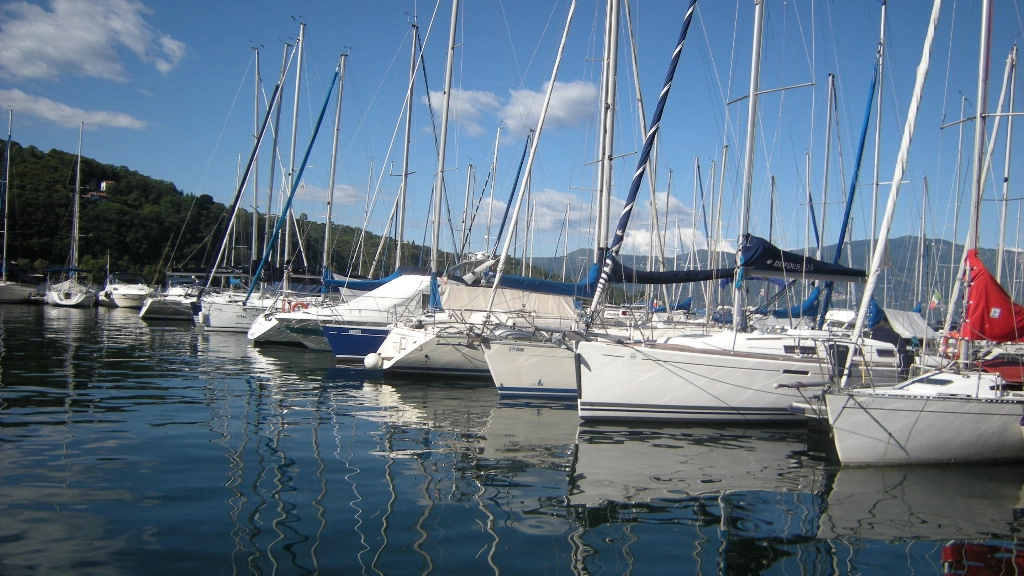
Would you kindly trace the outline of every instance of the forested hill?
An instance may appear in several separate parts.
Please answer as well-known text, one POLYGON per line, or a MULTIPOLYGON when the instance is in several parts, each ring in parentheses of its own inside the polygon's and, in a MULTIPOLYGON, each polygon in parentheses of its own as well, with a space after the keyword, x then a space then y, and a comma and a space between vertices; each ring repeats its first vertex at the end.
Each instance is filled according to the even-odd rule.
MULTIPOLYGON (((94 281, 103 282, 109 261, 109 271, 140 273, 153 282, 161 282, 167 270, 205 270, 214 257, 228 219, 227 207, 205 194, 197 196, 183 193, 172 183, 151 178, 122 166, 112 166, 83 156, 81 164, 81 182, 79 266, 92 272, 94 281)), ((24 146, 11 142, 7 255, 22 272, 44 274, 48 268, 66 266, 70 249, 76 154, 56 150, 44 152, 33 146, 24 146)), ((358 229, 336 225, 332 229, 331 270, 346 270, 358 229)), ((323 252, 324 227, 301 218, 298 222, 307 261, 316 265, 318 275, 323 252)), ((240 210, 236 227, 238 240, 231 250, 231 261, 248 267, 251 257, 252 212, 240 210)), ((415 264, 421 256, 420 246, 411 245, 403 252, 415 264)), ((262 254, 262 231, 268 227, 262 214, 256 226, 261 233, 255 260, 262 254)), ((380 239, 368 234, 365 243, 371 259, 380 239)))

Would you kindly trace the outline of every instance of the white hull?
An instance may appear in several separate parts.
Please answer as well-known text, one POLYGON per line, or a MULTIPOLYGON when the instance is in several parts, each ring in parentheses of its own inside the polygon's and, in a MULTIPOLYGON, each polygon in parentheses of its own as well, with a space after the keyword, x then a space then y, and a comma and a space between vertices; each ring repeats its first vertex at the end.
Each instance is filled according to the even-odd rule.
POLYGON ((86 285, 84 285, 74 280, 69 280, 48 286, 44 296, 44 300, 45 304, 68 307, 89 307, 96 305, 97 294, 96 290, 86 285))
POLYGON ((464 330, 464 324, 451 324, 446 331, 442 324, 428 329, 417 329, 405 327, 393 328, 377 352, 381 357, 385 374, 402 374, 432 376, 455 376, 481 378, 490 377, 482 346, 464 330))
POLYGON ((269 344, 300 345, 313 350, 324 351, 332 350, 323 334, 322 323, 326 318, 318 313, 316 305, 306 310, 284 313, 268 311, 257 316, 253 321, 247 333, 249 339, 256 344, 269 344))
MULTIPOLYGON (((569 335, 554 335, 554 341, 510 340, 491 339, 483 344, 489 371, 501 396, 577 397, 577 388, 573 337, 578 341, 582 337, 569 335)), ((590 337, 605 340, 635 341, 645 335, 656 336, 676 335, 703 329, 702 325, 670 324, 640 331, 629 327, 623 327, 615 332, 607 331, 597 334, 591 332, 590 337)))
MULTIPOLYGON (((257 318, 248 332, 248 337, 256 343, 267 344, 300 344, 314 350, 329 351, 334 350, 325 334, 325 326, 348 326, 357 331, 360 327, 382 329, 396 322, 399 318, 420 314, 422 310, 422 295, 428 292, 430 276, 416 274, 403 274, 380 287, 339 303, 310 304, 300 310, 282 311, 269 310, 257 318)), ((360 352, 357 359, 362 360, 367 352, 360 352)), ((353 355, 341 353, 335 355, 341 358, 353 355)))
POLYGON ((179 297, 172 297, 162 296, 147 299, 140 310, 140 317, 144 320, 163 320, 195 322, 195 316, 193 312, 193 301, 179 297))
POLYGON ((201 323, 206 330, 228 332, 247 333, 257 317, 266 310, 266 305, 262 303, 244 305, 240 302, 223 302, 204 300, 202 306, 201 323))
POLYGON ((939 372, 926 375, 896 389, 829 392, 825 397, 832 433, 840 460, 845 465, 884 465, 1016 461, 1024 460, 1024 439, 1020 420, 1024 414, 1024 393, 1011 393, 1001 396, 991 391, 990 386, 999 384, 994 374, 960 374, 939 372), (943 386, 927 382, 949 382, 943 386))
POLYGON ((98 304, 102 306, 140 309, 144 303, 146 299, 154 295, 153 289, 145 283, 140 276, 115 273, 108 276, 105 286, 98 294, 98 304))
POLYGON ((146 290, 130 291, 125 290, 115 291, 105 290, 99 293, 98 298, 98 304, 102 306, 112 307, 140 309, 145 302, 151 295, 151 291, 147 289, 146 290))
POLYGON ((485 357, 489 371, 500 396, 523 396, 575 398, 577 393, 574 352, 564 344, 549 342, 505 340, 491 340, 483 344, 485 357))
POLYGON ((702 350, 669 344, 634 345, 603 342, 580 342, 577 353, 579 376, 579 413, 583 420, 656 420, 682 422, 728 422, 795 421, 803 417, 789 410, 790 405, 804 398, 798 386, 824 385, 829 379, 829 367, 814 357, 787 357, 779 355, 702 350))
POLYGON ((26 303, 31 301, 33 295, 38 294, 37 288, 14 282, 0 282, 0 303, 15 303, 22 302, 26 303))

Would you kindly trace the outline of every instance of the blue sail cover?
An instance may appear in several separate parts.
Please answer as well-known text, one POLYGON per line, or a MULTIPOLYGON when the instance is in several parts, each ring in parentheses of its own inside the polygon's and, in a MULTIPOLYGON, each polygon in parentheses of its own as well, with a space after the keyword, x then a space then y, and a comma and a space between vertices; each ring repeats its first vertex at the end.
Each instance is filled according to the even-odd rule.
MULTIPOLYGON (((635 270, 622 264, 611 255, 612 267, 609 282, 619 284, 625 283, 636 284, 677 284, 697 282, 733 277, 734 269, 689 270, 677 270, 656 272, 635 270)), ((601 272, 600 264, 593 263, 586 279, 579 282, 564 282, 519 276, 502 276, 499 280, 499 287, 517 289, 546 294, 586 298, 593 298, 601 272)))
POLYGON ((600 275, 600 265, 592 263, 587 277, 579 282, 566 282, 534 278, 522 276, 505 275, 501 276, 498 283, 498 287, 523 290, 543 294, 584 298, 592 298, 600 275))
POLYGON ((825 262, 793 252, 782 250, 762 238, 747 234, 744 238, 742 245, 739 265, 741 273, 737 281, 742 281, 745 274, 769 277, 797 278, 811 280, 862 282, 866 281, 866 271, 825 262))
POLYGON ((822 291, 821 287, 815 287, 808 296, 803 303, 791 307, 787 309, 777 309, 772 311, 772 316, 776 318, 788 318, 815 317, 818 312, 820 295, 822 291))
POLYGON ((341 279, 334 279, 328 269, 324 271, 323 283, 326 288, 345 288, 356 291, 370 291, 380 287, 404 274, 425 274, 429 273, 425 268, 415 267, 407 267, 403 266, 396 269, 393 273, 386 277, 376 280, 363 280, 347 278, 341 279))
POLYGON ((733 278, 735 270, 731 268, 725 269, 650 271, 641 271, 630 268, 613 258, 612 277, 610 281, 620 283, 647 284, 659 285, 692 283, 713 280, 733 278))
MULTIPOLYGON (((673 303, 671 307, 672 311, 689 311, 692 307, 692 297, 687 297, 686 299, 673 303)), ((651 305, 651 312, 665 312, 669 309, 664 305, 653 302, 651 305)))

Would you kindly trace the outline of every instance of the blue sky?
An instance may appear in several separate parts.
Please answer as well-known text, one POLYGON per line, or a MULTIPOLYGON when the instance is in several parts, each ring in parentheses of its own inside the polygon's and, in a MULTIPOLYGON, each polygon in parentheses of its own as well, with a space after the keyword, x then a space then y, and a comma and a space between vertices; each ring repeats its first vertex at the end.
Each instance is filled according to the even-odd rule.
MULTIPOLYGON (((285 82, 277 178, 287 165, 292 140, 301 158, 340 54, 347 53, 333 221, 382 231, 399 186, 403 103, 409 74, 411 24, 415 18, 425 49, 425 73, 438 123, 451 15, 451 2, 347 2, 68 0, 0 2, 0 105, 14 109, 13 139, 25 145, 74 151, 80 120, 85 122, 84 155, 173 182, 186 193, 207 194, 229 204, 254 133, 255 55, 258 51, 266 98, 281 68, 285 43, 296 40, 300 22, 306 23, 296 136, 291 134, 295 64, 285 82)), ((790 248, 807 244, 808 186, 827 242, 835 240, 857 145, 879 35, 882 5, 879 0, 767 0, 761 90, 814 83, 760 97, 750 231, 790 248), (837 99, 829 147, 826 139, 828 74, 835 76, 837 99)), ((527 128, 536 122, 570 4, 567 0, 479 0, 460 4, 445 172, 452 223, 442 226, 444 249, 451 249, 451 228, 459 229, 468 184, 474 203, 484 194, 472 236, 472 249, 484 250, 487 214, 500 215, 511 192, 527 128), (484 187, 501 125, 493 207, 484 187)), ((654 171, 659 212, 668 223, 666 246, 670 257, 684 244, 706 245, 705 226, 692 213, 721 213, 720 244, 733 247, 738 231, 747 105, 742 99, 749 85, 753 1, 699 2, 665 114, 654 171), (705 200, 695 203, 695 165, 699 161, 705 200)), ((550 255, 593 244, 598 103, 605 2, 578 1, 530 184, 531 240, 520 231, 514 250, 550 255)), ((961 183, 969 182, 973 126, 940 128, 959 117, 963 96, 968 117, 975 109, 981 7, 977 0, 945 1, 894 233, 917 234, 921 225, 922 191, 927 178, 926 233, 931 237, 964 239, 965 219, 954 222, 959 148, 961 183)), ((878 170, 881 183, 891 179, 932 3, 918 0, 889 5, 878 170)), ((629 0, 640 90, 650 117, 682 22, 684 1, 629 0)), ((406 239, 429 243, 429 198, 436 167, 435 138, 421 77, 414 98, 406 239)), ((612 218, 616 219, 643 141, 625 11, 621 28, 612 218)), ((334 114, 332 101, 294 206, 314 220, 324 220, 334 114)), ((995 1, 988 111, 996 109, 1007 54, 1023 29, 1018 3, 995 1)), ((871 124, 852 225, 854 238, 869 237, 875 143, 871 124)), ((645 252, 651 234, 648 184, 625 250, 645 252)), ((269 144, 263 144, 259 174, 258 208, 265 211, 269 185, 269 144)), ((982 245, 997 243, 996 202, 988 202, 982 245)), ((992 182, 1002 181, 1005 122, 992 159, 992 182)), ((1017 245, 1018 202, 1009 203, 1008 244, 1017 245)), ((1020 176, 1010 171, 1010 198, 1020 198, 1020 176)), ((986 196, 994 199, 1003 189, 990 183, 986 196)), ((890 190, 880 185, 879 212, 890 190)))

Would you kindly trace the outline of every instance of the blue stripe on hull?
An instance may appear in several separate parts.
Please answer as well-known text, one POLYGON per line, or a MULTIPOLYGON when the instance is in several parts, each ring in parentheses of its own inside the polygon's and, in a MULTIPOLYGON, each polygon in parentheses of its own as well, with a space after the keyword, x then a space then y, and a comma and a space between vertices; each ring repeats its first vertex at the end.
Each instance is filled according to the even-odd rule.
POLYGON ((461 377, 478 379, 491 379, 490 373, 486 368, 482 369, 435 368, 427 366, 403 367, 393 366, 384 371, 385 375, 420 376, 429 378, 440 376, 461 377))
POLYGON ((691 421, 722 422, 800 421, 803 415, 794 413, 787 408, 765 408, 743 407, 736 408, 720 407, 685 406, 672 407, 662 406, 580 402, 579 407, 581 418, 585 420, 652 420, 686 422, 691 421))
POLYGON ((577 391, 575 387, 571 388, 522 387, 517 387, 501 386, 496 388, 500 396, 535 397, 568 398, 577 398, 577 391))
POLYGON ((333 352, 337 358, 362 360, 368 354, 377 352, 391 330, 386 328, 332 326, 323 326, 323 333, 333 352))

